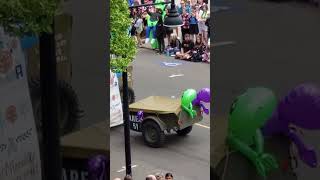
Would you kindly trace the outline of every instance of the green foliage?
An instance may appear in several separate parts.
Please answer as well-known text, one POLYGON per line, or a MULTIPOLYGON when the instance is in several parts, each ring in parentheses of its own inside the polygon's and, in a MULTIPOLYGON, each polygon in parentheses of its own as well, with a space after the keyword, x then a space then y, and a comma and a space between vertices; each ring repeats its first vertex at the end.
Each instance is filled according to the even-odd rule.
POLYGON ((51 33, 52 31, 51 24, 52 26, 53 21, 58 5, 58 0, 0 0, 0 25, 4 28, 6 32, 13 34, 11 35, 22 36, 28 34, 37 35, 43 32, 51 33))
POLYGON ((110 0, 110 24, 111 26, 110 53, 115 56, 111 58, 111 64, 110 64, 112 71, 116 72, 120 72, 125 71, 128 66, 133 60, 135 58, 137 47, 136 49, 136 44, 135 40, 128 35, 128 29, 130 26, 132 20, 129 18, 130 12, 129 12, 127 0, 110 0))

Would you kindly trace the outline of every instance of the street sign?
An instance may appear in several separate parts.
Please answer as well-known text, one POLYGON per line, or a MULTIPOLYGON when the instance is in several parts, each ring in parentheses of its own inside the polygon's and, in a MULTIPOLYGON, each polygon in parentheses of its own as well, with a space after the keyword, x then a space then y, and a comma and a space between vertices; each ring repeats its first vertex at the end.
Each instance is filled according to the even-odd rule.
POLYGON ((123 115, 121 98, 119 88, 119 84, 117 76, 117 74, 110 71, 110 127, 113 127, 118 125, 123 124, 123 115))

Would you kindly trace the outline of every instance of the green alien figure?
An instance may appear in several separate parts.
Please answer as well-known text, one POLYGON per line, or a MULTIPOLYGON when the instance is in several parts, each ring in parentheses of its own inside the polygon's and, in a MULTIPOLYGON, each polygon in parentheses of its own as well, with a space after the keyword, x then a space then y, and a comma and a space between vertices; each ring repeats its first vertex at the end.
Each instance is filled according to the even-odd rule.
POLYGON ((192 103, 195 98, 196 98, 197 94, 196 90, 192 89, 187 89, 187 90, 183 92, 183 94, 181 98, 181 105, 182 109, 186 111, 192 119, 193 118, 196 116, 196 112, 197 111, 193 110, 193 105, 192 103))
POLYGON ((267 121, 271 116, 277 105, 277 99, 272 91, 266 88, 258 87, 256 88, 250 88, 243 94, 237 97, 233 103, 229 115, 229 127, 228 132, 227 143, 231 149, 231 150, 240 152, 254 164, 256 168, 258 173, 265 178, 267 177, 267 173, 273 169, 278 168, 278 164, 273 156, 269 154, 264 152, 264 139, 261 130, 260 130, 267 121))

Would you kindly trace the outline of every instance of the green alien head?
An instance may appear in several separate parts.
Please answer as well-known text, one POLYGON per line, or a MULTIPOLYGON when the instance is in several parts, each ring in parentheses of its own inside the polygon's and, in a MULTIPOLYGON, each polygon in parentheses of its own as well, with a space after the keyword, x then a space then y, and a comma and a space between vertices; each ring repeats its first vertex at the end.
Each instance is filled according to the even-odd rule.
POLYGON ((234 136, 238 138, 243 142, 249 145, 254 144, 253 139, 255 135, 257 129, 261 128, 272 115, 273 112, 276 107, 277 103, 277 99, 273 92, 269 89, 261 87, 255 88, 249 88, 246 92, 241 95, 237 97, 233 103, 229 113, 229 130, 234 136))

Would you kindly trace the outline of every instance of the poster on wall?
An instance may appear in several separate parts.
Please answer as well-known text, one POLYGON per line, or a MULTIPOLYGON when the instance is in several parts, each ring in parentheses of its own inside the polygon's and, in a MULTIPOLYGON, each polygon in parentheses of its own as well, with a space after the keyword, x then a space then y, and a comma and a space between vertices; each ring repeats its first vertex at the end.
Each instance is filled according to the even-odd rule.
POLYGON ((25 57, 18 38, 12 37, 5 33, 2 27, 0 27, 0 98, 1 96, 0 105, 0 174, 1 180, 41 180, 41 167, 39 146, 31 102, 28 86, 25 57))
POLYGON ((117 126, 123 124, 123 115, 121 98, 120 94, 119 87, 118 79, 116 74, 110 71, 110 127, 111 127, 117 126))

